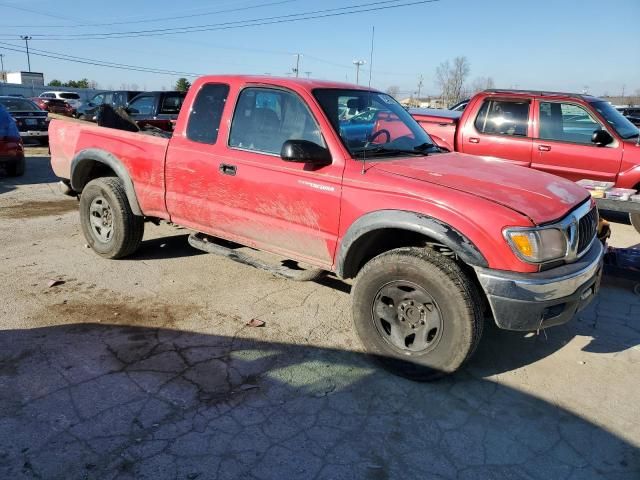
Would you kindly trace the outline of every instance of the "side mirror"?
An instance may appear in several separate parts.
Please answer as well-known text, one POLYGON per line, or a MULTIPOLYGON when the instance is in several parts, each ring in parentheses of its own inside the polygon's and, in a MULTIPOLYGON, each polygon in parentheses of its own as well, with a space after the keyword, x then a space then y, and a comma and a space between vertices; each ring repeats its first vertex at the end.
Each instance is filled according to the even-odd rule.
POLYGON ((310 141, 304 140, 288 140, 283 143, 281 151, 281 157, 283 161, 309 164, 318 167, 331 164, 332 160, 328 149, 310 141))
POLYGON ((592 135, 591 142, 599 146, 605 146, 611 144, 614 140, 612 136, 604 129, 597 129, 592 135))

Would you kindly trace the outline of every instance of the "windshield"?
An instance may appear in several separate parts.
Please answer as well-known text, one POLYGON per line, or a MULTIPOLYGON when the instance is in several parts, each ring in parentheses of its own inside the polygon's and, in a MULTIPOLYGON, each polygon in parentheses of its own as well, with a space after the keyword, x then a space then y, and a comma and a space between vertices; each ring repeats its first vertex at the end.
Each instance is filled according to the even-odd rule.
POLYGON ((615 108, 610 103, 603 101, 592 102, 592 105, 604 118, 611 127, 624 139, 630 139, 639 135, 639 130, 615 108))
POLYGON ((0 103, 10 112, 15 112, 42 111, 35 103, 25 99, 15 98, 1 98, 0 103))
POLYGON ((383 93, 363 90, 317 89, 312 92, 345 146, 354 158, 394 156, 411 154, 422 155, 439 151, 427 134, 403 107, 390 96, 383 93))

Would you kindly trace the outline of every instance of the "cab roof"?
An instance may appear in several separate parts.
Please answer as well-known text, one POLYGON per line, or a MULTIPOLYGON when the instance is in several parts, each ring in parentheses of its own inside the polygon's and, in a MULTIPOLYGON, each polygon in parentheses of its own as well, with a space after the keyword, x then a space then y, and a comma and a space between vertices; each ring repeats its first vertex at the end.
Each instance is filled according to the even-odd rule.
POLYGON ((504 94, 521 96, 526 97, 530 97, 532 96, 542 98, 570 98, 579 99, 588 102, 600 101, 600 99, 591 95, 563 92, 536 90, 503 89, 488 89, 483 91, 483 93, 491 95, 497 95, 504 94))
POLYGON ((321 80, 306 78, 283 77, 264 75, 207 75, 198 78, 198 83, 224 82, 225 83, 251 83, 275 85, 285 87, 297 86, 307 90, 312 90, 317 88, 338 89, 353 89, 377 91, 376 89, 344 82, 340 82, 321 80))

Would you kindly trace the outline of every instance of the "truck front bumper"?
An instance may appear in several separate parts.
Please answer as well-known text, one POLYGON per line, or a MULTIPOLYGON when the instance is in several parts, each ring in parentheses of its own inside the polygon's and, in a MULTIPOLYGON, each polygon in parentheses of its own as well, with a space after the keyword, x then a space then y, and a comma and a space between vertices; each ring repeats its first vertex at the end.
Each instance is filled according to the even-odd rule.
POLYGON ((488 299, 496 324, 501 328, 509 330, 530 331, 566 323, 578 312, 588 305, 599 289, 602 271, 604 249, 601 243, 596 240, 587 253, 579 260, 573 263, 541 272, 524 274, 476 267, 475 269, 480 283, 488 299))

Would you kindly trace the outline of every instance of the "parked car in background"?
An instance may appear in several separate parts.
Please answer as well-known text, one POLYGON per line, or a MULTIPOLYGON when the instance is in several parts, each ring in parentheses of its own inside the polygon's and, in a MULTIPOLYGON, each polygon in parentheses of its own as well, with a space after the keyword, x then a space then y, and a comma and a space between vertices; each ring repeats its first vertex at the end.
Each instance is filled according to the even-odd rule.
POLYGON ((74 110, 74 117, 76 111, 81 107, 82 103, 80 95, 78 93, 65 91, 47 91, 39 95, 40 98, 60 99, 66 102, 71 105, 74 110))
POLYGON ((127 113, 133 118, 141 129, 146 125, 154 126, 166 131, 173 131, 177 119, 185 97, 187 93, 175 91, 156 91, 141 93, 131 100, 126 109, 127 113))
POLYGON ((100 106, 104 104, 108 104, 115 108, 120 107, 125 107, 134 98, 142 92, 138 91, 131 91, 120 90, 116 91, 108 91, 99 93, 93 96, 88 102, 84 102, 78 109, 76 115, 80 119, 90 121, 95 121, 95 116, 100 106))
POLYGON ((632 107, 616 107, 616 109, 632 123, 637 126, 640 126, 640 107, 634 106, 632 107))
POLYGON ((70 104, 63 100, 52 98, 34 97, 30 99, 42 109, 48 112, 62 115, 71 117, 74 116, 74 108, 70 104))
MULTIPOLYGON (((315 80, 248 76, 208 76, 198 79, 190 89, 171 138, 96 126, 85 122, 51 121, 51 163, 54 173, 64 181, 68 194, 80 195, 80 223, 88 245, 103 258, 120 258, 132 254, 142 242, 145 220, 166 220, 202 233, 190 235, 190 244, 205 251, 216 251, 213 236, 274 253, 314 267, 307 270, 279 265, 262 268, 299 280, 313 280, 329 270, 341 278, 355 278, 351 291, 353 321, 365 349, 388 368, 412 378, 432 379, 457 370, 472 355, 481 338, 485 313, 492 314, 498 327, 527 332, 568 322, 597 295, 602 269, 603 246, 596 238, 598 214, 588 191, 572 182, 547 174, 473 156, 441 152, 430 137, 395 99, 384 93, 360 86, 315 80), (376 119, 368 139, 349 139, 340 123, 340 106, 348 104, 359 110, 374 111, 376 119)), ((235 250, 219 246, 227 257, 241 259, 235 250)))
POLYGON ((8 176, 18 176, 23 175, 25 167, 25 161, 23 143, 21 138, 15 121, 10 114, 0 102, 0 165, 5 171, 8 176))
POLYGON ((33 139, 38 141, 42 144, 48 144, 48 127, 49 125, 48 112, 42 109, 29 99, 23 98, 4 96, 0 96, 0 103, 9 113, 15 120, 20 136, 24 139, 33 139))
POLYGON ((459 102, 448 108, 448 110, 455 111, 460 111, 460 112, 464 111, 470 100, 470 99, 467 98, 459 102))
MULTIPOLYGON (((608 102, 588 95, 552 92, 513 90, 488 90, 475 95, 463 112, 415 109, 410 112, 441 148, 511 163, 544 171, 575 181, 583 179, 612 182, 619 188, 640 190, 640 151, 639 130, 608 102)), ((633 213, 629 216, 633 225, 640 232, 640 214, 633 213)))

